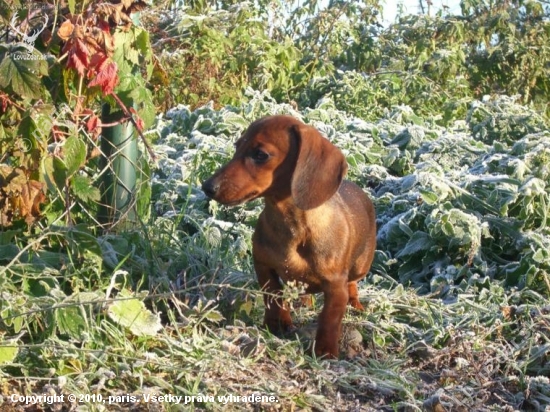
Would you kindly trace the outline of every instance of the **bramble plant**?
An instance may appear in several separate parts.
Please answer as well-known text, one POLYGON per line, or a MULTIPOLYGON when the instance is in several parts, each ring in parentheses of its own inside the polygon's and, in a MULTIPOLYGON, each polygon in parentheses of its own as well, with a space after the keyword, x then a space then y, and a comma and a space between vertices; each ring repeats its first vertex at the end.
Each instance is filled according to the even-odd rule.
POLYGON ((93 222, 100 194, 94 183, 101 172, 97 159, 99 155, 98 138, 102 127, 99 102, 102 100, 124 112, 123 122, 132 121, 140 133, 153 123, 154 109, 146 82, 152 72, 152 55, 147 32, 131 22, 130 14, 146 7, 142 1, 128 0, 115 4, 92 1, 71 1, 63 8, 61 2, 16 5, 5 1, 1 4, 3 22, 9 36, 0 45, 0 98, 2 103, 0 140, 2 145, 1 160, 3 164, 0 203, 3 225, 10 226, 24 219, 28 225, 38 220, 40 207, 46 204, 44 211, 49 223, 78 220, 93 222), (40 33, 30 45, 27 33, 40 33), (143 76, 138 75, 144 64, 143 76))
POLYGON ((325 95, 331 96, 337 107, 363 118, 377 119, 397 104, 407 104, 419 115, 439 114, 438 123, 445 125, 465 116, 471 99, 480 99, 486 94, 519 95, 522 103, 534 103, 540 112, 548 114, 549 74, 548 70, 549 53, 548 6, 538 1, 463 1, 461 15, 447 15, 442 11, 435 15, 400 15, 397 21, 385 27, 380 24, 380 3, 375 0, 356 2, 330 0, 325 8, 316 0, 292 7, 285 2, 259 2, 255 8, 248 3, 236 5, 230 2, 192 2, 185 7, 173 0, 173 9, 147 18, 154 24, 153 45, 158 51, 159 60, 175 72, 175 82, 164 82, 166 88, 159 89, 159 101, 200 105, 212 100, 221 104, 237 104, 245 87, 268 91, 279 101, 294 101, 301 107, 312 107, 325 95))

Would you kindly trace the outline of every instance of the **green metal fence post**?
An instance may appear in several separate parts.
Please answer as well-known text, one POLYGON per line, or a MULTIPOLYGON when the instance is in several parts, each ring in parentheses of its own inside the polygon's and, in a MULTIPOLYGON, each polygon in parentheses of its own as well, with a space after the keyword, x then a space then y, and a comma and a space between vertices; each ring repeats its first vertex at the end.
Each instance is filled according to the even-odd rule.
MULTIPOLYGON (((101 223, 109 227, 115 226, 120 229, 125 229, 135 226, 137 219, 135 204, 136 182, 138 162, 138 147, 132 123, 126 122, 103 128, 101 137, 102 163, 103 168, 107 167, 103 174, 101 186, 102 198, 98 217, 101 223)), ((115 123, 123 119, 123 113, 119 111, 111 112, 110 104, 104 104, 102 110, 102 123, 115 123)))

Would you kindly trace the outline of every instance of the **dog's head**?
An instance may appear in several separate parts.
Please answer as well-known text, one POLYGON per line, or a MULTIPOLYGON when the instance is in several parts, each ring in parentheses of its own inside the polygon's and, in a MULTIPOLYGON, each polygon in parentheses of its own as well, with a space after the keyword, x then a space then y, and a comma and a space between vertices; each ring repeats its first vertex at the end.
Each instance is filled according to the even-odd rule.
POLYGON ((263 118, 251 124, 245 133, 236 143, 236 151, 231 161, 217 171, 213 176, 203 183, 202 187, 206 195, 223 204, 236 205, 260 197, 272 198, 275 202, 291 197, 297 207, 305 210, 317 207, 332 197, 337 190, 347 170, 347 164, 342 153, 315 129, 290 116, 277 115, 263 118))

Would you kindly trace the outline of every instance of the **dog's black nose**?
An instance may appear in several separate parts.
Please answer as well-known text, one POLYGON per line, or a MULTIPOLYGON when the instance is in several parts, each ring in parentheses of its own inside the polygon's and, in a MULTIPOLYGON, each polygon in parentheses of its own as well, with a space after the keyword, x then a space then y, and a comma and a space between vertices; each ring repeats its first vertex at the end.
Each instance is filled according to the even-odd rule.
POLYGON ((213 198, 216 194, 219 188, 219 185, 214 183, 213 179, 208 179, 207 181, 203 182, 202 187, 203 192, 210 198, 213 198))

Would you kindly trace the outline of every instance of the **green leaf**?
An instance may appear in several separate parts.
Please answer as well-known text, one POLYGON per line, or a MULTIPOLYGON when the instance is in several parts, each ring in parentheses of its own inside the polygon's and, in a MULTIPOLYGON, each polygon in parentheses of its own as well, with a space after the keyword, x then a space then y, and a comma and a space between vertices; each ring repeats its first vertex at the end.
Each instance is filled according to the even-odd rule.
POLYGON ((239 312, 243 312, 248 316, 250 315, 254 307, 254 302, 251 300, 247 300, 241 304, 239 308, 239 312))
POLYGON ((545 262, 547 260, 548 256, 548 252, 542 249, 537 249, 537 250, 533 255, 533 260, 539 264, 541 264, 545 262))
POLYGON ((0 245, 0 261, 11 261, 19 252, 19 248, 16 246, 12 244, 9 244, 5 245, 0 245))
POLYGON ((51 133, 54 122, 55 107, 49 105, 45 105, 39 110, 32 110, 30 114, 33 124, 36 128, 36 132, 38 132, 43 141, 47 141, 48 137, 51 133))
POLYGON ((35 134, 36 130, 37 130, 37 126, 34 120, 34 117, 30 111, 27 111, 21 119, 17 128, 17 133, 21 136, 28 136, 27 139, 35 134))
MULTIPOLYGON (((13 327, 13 330, 16 334, 20 332, 23 326, 24 320, 28 318, 19 314, 23 308, 26 302, 27 298, 22 295, 16 297, 15 296, 14 307, 19 308, 19 311, 14 310, 9 302, 0 312, 0 320, 8 326, 13 327)), ((25 288, 27 285, 24 281, 20 289, 27 291, 25 288)))
POLYGON ((45 61, 37 59, 20 59, 16 56, 22 56, 27 52, 10 50, 4 54, 2 61, 0 63, 0 88, 5 89, 11 85, 12 90, 17 94, 25 98, 40 98, 42 94, 41 80, 38 74, 43 72, 41 65, 45 65, 45 61))
POLYGON ((214 310, 210 310, 206 315, 205 318, 206 319, 214 323, 218 323, 225 319, 223 315, 218 311, 214 310))
POLYGON ((98 188, 93 186, 91 179, 89 177, 81 175, 74 175, 70 180, 72 190, 74 195, 81 200, 85 202, 92 201, 99 201, 101 196, 100 192, 98 188))
MULTIPOLYGON (((240 129, 244 129, 248 127, 249 123, 244 117, 236 113, 230 111, 226 111, 223 115, 223 119, 226 124, 235 128, 240 129)), ((221 134, 221 130, 218 129, 219 125, 220 124, 216 125, 216 132, 221 134)))
POLYGON ((67 176, 66 167, 62 160, 55 156, 48 156, 43 159, 42 168, 42 177, 46 182, 47 185, 50 192, 54 192, 60 190, 64 188, 67 176))
POLYGON ((108 307, 108 314, 111 319, 118 324, 128 328, 135 336, 154 336, 162 327, 158 316, 149 311, 141 301, 137 299, 123 299, 132 296, 131 292, 124 290, 118 296, 124 300, 118 300, 108 307))
POLYGON ((136 45, 139 50, 142 57, 146 62, 146 77, 145 75, 146 81, 150 79, 153 72, 154 66, 152 56, 152 48, 150 42, 149 33, 145 30, 141 29, 136 39, 136 45))
POLYGON ((440 199, 438 195, 432 191, 421 188, 419 188, 419 191, 424 202, 429 205, 434 205, 438 203, 440 199))
POLYGON ((63 147, 64 161, 67 168, 67 175, 71 176, 77 171, 85 164, 86 158, 86 145, 82 140, 75 136, 70 136, 65 142, 63 147))
POLYGON ((69 244, 80 253, 83 254, 91 253, 101 257, 102 253, 98 240, 90 230, 87 224, 81 223, 66 229, 62 228, 58 229, 60 233, 65 233, 66 239, 70 241, 69 244))
POLYGON ((102 251, 102 255, 103 261, 109 268, 114 269, 118 266, 119 262, 117 252, 111 243, 105 239, 100 240, 100 244, 102 251))
POLYGON ((74 339, 80 340, 82 337, 82 333, 88 329, 88 325, 86 319, 84 318, 80 308, 75 306, 76 307, 68 307, 56 310, 56 316, 57 326, 61 334, 67 335, 74 339))
POLYGON ((157 112, 153 100, 152 92, 143 85, 139 90, 135 90, 135 92, 130 94, 131 97, 134 98, 138 105, 137 113, 144 123, 144 129, 150 128, 154 123, 157 112))
POLYGON ((54 268, 59 268, 64 265, 67 259, 68 259, 67 255, 63 253, 53 252, 45 250, 41 250, 37 251, 36 250, 32 260, 34 264, 42 264, 42 265, 54 268))
POLYGON ((69 10, 71 14, 75 14, 76 4, 76 0, 68 0, 68 4, 69 10))
POLYGON ((136 29, 134 25, 129 31, 117 30, 114 35, 114 47, 115 49, 112 57, 119 69, 119 77, 131 74, 136 74, 136 68, 139 68, 140 60, 140 53, 136 45, 137 36, 136 35, 136 29))
POLYGON ((10 363, 17 357, 19 347, 17 345, 14 341, 4 342, 0 343, 0 365, 10 363))
POLYGON ((145 157, 141 157, 139 160, 138 176, 137 183, 137 191, 136 195, 137 199, 137 212, 140 217, 145 220, 149 218, 151 207, 152 187, 150 183, 151 170, 150 169, 149 163, 145 157))
POLYGON ((395 256, 398 257, 402 257, 415 254, 419 252, 423 252, 430 249, 434 244, 430 237, 427 233, 420 231, 414 233, 403 249, 395 256))
POLYGON ((527 279, 532 280, 534 277, 534 275, 537 271, 537 267, 530 262, 526 257, 522 257, 519 263, 515 262, 515 263, 509 265, 505 268, 506 286, 517 286, 521 287, 525 286, 527 279))

